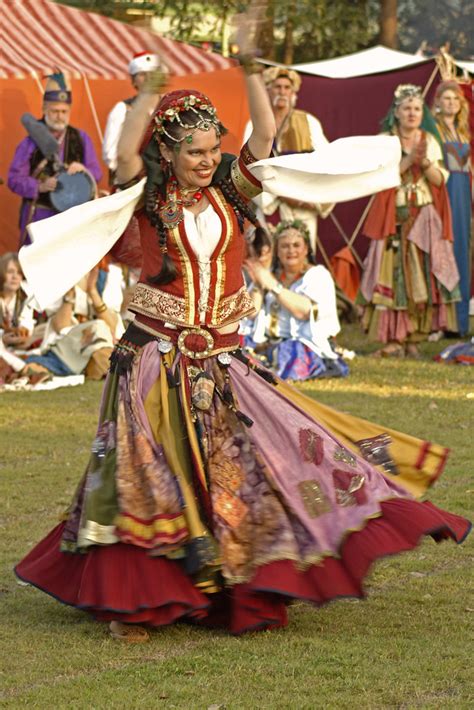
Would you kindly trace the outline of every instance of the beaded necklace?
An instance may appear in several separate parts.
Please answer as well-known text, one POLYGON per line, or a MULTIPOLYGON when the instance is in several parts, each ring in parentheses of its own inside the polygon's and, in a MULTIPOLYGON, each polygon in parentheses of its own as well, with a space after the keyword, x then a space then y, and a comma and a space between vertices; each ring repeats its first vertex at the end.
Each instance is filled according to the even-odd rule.
POLYGON ((156 211, 158 211, 162 221, 167 228, 171 229, 179 225, 184 220, 183 207, 190 207, 198 203, 203 198, 203 192, 198 188, 184 188, 179 186, 175 176, 172 176, 168 181, 165 201, 164 199, 158 199, 156 207, 156 211))

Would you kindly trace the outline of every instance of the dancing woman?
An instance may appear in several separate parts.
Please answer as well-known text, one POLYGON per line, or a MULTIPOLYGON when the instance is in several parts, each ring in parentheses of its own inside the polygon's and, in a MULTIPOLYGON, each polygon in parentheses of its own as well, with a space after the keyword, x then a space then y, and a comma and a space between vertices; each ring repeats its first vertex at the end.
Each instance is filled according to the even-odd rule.
POLYGON ((119 148, 118 177, 124 183, 147 171, 146 204, 139 216, 143 255, 142 274, 130 309, 137 314, 114 354, 102 401, 99 424, 88 467, 65 519, 15 567, 18 576, 66 603, 85 610, 99 620, 109 622, 112 636, 129 641, 144 641, 149 633, 139 625, 160 626, 181 619, 229 629, 233 633, 286 625, 288 599, 301 598, 319 604, 341 595, 362 595, 362 581, 373 559, 413 547, 424 534, 461 541, 470 527, 466 520, 415 500, 402 484, 408 469, 427 482, 439 473, 445 457, 445 450, 403 436, 395 441, 372 425, 349 417, 353 434, 360 440, 378 431, 378 436, 353 444, 347 434, 338 440, 321 421, 331 421, 331 429, 343 429, 349 420, 308 400, 245 359, 238 347, 238 321, 253 309, 242 279, 244 217, 252 217, 247 205, 260 188, 246 166, 256 159, 268 155, 275 130, 271 109, 260 77, 246 61, 249 104, 254 132, 237 158, 221 153, 223 128, 209 99, 195 91, 176 91, 162 97, 140 154, 149 109, 159 97, 145 90, 131 110, 119 148))

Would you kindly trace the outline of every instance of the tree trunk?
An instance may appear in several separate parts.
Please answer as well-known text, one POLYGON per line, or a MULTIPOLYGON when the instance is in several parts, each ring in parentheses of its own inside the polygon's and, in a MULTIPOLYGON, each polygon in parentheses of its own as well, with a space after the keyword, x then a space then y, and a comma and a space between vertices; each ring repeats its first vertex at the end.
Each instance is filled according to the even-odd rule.
POLYGON ((397 30, 397 0, 380 0, 380 33, 379 38, 380 44, 393 49, 396 49, 398 45, 397 30))
POLYGON ((287 8, 287 16, 285 26, 285 32, 283 50, 283 64, 293 64, 294 58, 294 17, 296 10, 294 2, 289 2, 287 8))
POLYGON ((274 0, 268 0, 267 5, 267 9, 264 23, 263 23, 258 36, 258 46, 264 59, 275 60, 274 26, 274 0))

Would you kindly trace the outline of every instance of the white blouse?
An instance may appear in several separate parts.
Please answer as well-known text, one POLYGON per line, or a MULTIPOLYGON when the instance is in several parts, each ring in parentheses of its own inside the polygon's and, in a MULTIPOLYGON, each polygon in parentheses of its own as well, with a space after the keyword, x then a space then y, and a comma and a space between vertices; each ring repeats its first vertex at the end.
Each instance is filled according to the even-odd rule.
POLYGON ((204 324, 208 302, 210 285, 211 269, 211 257, 220 239, 222 231, 222 227, 221 220, 211 204, 209 204, 206 209, 196 215, 189 210, 183 209, 186 233, 188 240, 193 251, 198 259, 199 269, 200 291, 199 307, 200 315, 200 322, 204 324))

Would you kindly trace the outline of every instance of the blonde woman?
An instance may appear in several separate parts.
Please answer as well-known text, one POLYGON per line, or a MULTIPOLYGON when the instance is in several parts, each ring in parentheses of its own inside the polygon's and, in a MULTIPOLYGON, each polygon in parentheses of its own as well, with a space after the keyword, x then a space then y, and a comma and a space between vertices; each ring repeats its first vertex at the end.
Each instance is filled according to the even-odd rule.
POLYGON ((471 188, 471 159, 468 103, 459 84, 455 81, 446 81, 439 85, 436 92, 434 103, 438 129, 442 139, 445 164, 450 173, 447 183, 447 189, 451 206, 454 237, 454 252, 460 276, 461 301, 456 304, 458 331, 461 336, 466 336, 469 331, 469 304, 471 289, 472 253, 471 246, 472 195, 471 188))

